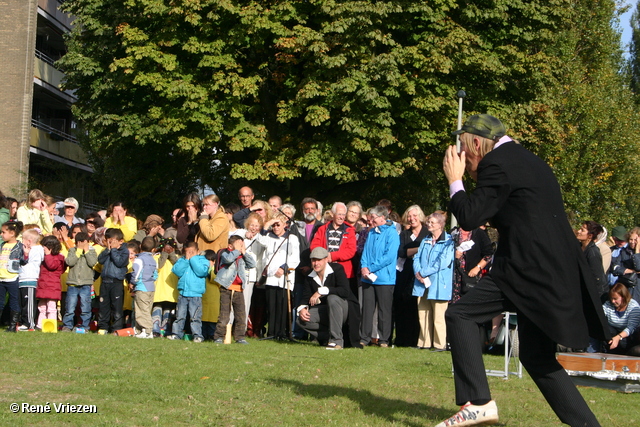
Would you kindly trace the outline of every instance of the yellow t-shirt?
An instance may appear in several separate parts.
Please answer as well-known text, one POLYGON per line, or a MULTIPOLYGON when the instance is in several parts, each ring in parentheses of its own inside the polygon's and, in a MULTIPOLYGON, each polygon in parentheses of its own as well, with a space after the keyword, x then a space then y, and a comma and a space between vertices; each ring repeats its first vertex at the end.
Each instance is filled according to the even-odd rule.
POLYGON ((17 243, 5 243, 2 247, 0 254, 0 280, 6 281, 10 279, 15 279, 18 275, 18 273, 12 273, 8 271, 10 253, 17 243))
POLYGON ((121 230, 124 236, 124 240, 127 242, 131 240, 134 236, 138 230, 137 227, 137 221, 134 217, 125 216, 124 220, 124 224, 114 224, 111 217, 107 218, 104 225, 105 228, 116 228, 121 230))

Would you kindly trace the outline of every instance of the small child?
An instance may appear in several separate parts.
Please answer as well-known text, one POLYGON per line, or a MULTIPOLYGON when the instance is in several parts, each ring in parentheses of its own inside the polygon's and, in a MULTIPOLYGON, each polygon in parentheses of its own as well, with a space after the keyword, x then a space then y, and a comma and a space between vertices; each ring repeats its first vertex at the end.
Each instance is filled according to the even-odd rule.
POLYGON ((16 332, 20 307, 18 299, 19 291, 19 270, 21 266, 26 264, 28 259, 28 250, 17 239, 23 228, 23 222, 11 220, 2 225, 0 235, 3 241, 0 245, 0 312, 4 307, 6 293, 9 293, 10 317, 10 324, 6 332, 16 332))
POLYGON ((162 239, 158 248, 162 252, 156 252, 155 255, 158 267, 158 278, 156 281, 156 289, 154 293, 154 301, 152 313, 153 327, 153 333, 154 337, 162 337, 171 329, 171 323, 170 319, 175 312, 178 296, 177 286, 178 280, 177 276, 171 272, 173 266, 177 261, 176 249, 177 245, 174 239, 162 239))
POLYGON ((123 328, 129 328, 135 326, 134 299, 135 292, 134 289, 135 287, 132 282, 131 279, 133 271, 133 264, 140 251, 140 242, 133 240, 129 240, 126 244, 129 254, 129 260, 127 266, 127 274, 125 275, 123 301, 123 328))
POLYGON ((192 241, 185 244, 184 249, 184 256, 177 261, 172 270, 175 275, 179 277, 178 286, 179 295, 178 299, 176 319, 172 329, 173 334, 168 337, 168 339, 178 340, 182 339, 184 333, 183 330, 187 314, 187 310, 191 321, 191 330, 194 337, 194 342, 199 343, 203 341, 202 330, 202 296, 206 290, 205 280, 208 275, 209 269, 209 261, 203 256, 198 254, 198 247, 197 243, 192 241))
POLYGON ((234 318, 234 325, 233 332, 236 343, 243 344, 248 344, 244 337, 246 330, 246 320, 244 297, 242 293, 247 279, 246 269, 255 268, 255 259, 251 256, 245 256, 246 249, 243 238, 237 235, 234 235, 229 238, 227 249, 223 251, 220 257, 220 265, 215 281, 220 284, 220 314, 214 337, 214 343, 223 343, 223 339, 226 331, 226 327, 229 322, 231 307, 233 308, 234 318))
POLYGON ((156 245, 154 237, 145 237, 140 246, 140 252, 133 263, 133 270, 131 278, 131 283, 136 287, 134 288, 135 294, 134 298, 136 330, 140 332, 135 336, 138 338, 153 338, 152 323, 151 315, 155 290, 155 281, 158 276, 158 271, 157 264, 152 253, 156 245))
POLYGON ((23 231, 22 239, 25 250, 28 254, 28 263, 20 268, 19 279, 19 287, 21 306, 21 314, 20 325, 17 331, 25 331, 34 330, 36 325, 36 314, 37 308, 36 289, 40 271, 40 267, 44 257, 44 252, 43 247, 39 244, 41 237, 40 233, 34 229, 23 231))
POLYGON ((94 272, 93 267, 97 264, 98 256, 94 248, 90 246, 88 233, 84 232, 78 232, 75 236, 75 247, 71 247, 65 261, 70 268, 67 279, 67 287, 66 308, 63 323, 62 331, 67 332, 71 332, 75 324, 74 319, 79 297, 80 305, 82 327, 88 330, 91 316, 91 289, 94 279, 94 272))
POLYGON ((36 295, 38 299, 38 305, 39 315, 37 323, 37 329, 41 330, 44 319, 57 319, 57 303, 61 298, 61 276, 66 268, 65 260, 64 256, 60 254, 62 248, 61 244, 57 238, 53 236, 45 236, 42 240, 41 244, 45 255, 40 267, 40 273, 37 284, 36 295))
POLYGON ((109 330, 112 313, 113 315, 113 322, 111 325, 111 331, 122 329, 123 323, 123 313, 124 279, 127 272, 127 268, 129 260, 129 252, 125 243, 122 230, 114 228, 110 228, 105 231, 106 248, 98 256, 98 263, 102 264, 102 270, 101 274, 102 282, 100 288, 100 302, 98 328, 98 333, 102 335, 106 334, 109 330))

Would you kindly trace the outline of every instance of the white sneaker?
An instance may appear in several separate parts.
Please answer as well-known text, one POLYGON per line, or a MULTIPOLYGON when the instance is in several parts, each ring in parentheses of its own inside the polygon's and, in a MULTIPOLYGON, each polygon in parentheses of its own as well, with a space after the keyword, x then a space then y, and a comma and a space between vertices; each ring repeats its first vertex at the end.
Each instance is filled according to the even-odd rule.
POLYGON ((137 338, 143 338, 147 339, 149 338, 153 338, 153 334, 151 333, 147 333, 145 329, 143 329, 136 335, 134 336, 137 338))
POLYGON ((29 330, 28 326, 24 325, 21 325, 17 327, 17 331, 29 331, 29 330))
POLYGON ((474 405, 468 403, 461 407, 460 411, 458 412, 450 418, 437 425, 436 427, 463 426, 475 426, 492 425, 498 422, 498 411, 495 401, 492 400, 484 405, 474 405))

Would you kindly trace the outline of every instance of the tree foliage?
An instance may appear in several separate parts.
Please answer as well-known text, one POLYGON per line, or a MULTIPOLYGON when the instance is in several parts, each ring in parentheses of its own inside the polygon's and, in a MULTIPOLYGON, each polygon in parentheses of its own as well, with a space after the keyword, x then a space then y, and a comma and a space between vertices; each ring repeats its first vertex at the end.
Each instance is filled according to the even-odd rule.
POLYGON ((371 1, 105 0, 67 0, 63 6, 80 20, 69 38, 69 52, 60 62, 67 72, 67 87, 75 89, 79 99, 74 111, 88 133, 84 145, 110 184, 111 197, 136 197, 142 207, 174 198, 192 186, 206 184, 223 193, 241 181, 248 181, 266 194, 290 194, 295 201, 305 195, 373 201, 384 195, 400 204, 419 203, 428 209, 446 206, 446 187, 441 171, 441 156, 457 120, 457 90, 467 90, 466 113, 489 112, 503 119, 516 136, 551 162, 561 179, 569 210, 579 210, 581 216, 596 214, 594 207, 621 199, 610 187, 624 182, 624 156, 615 157, 611 147, 622 142, 629 150, 636 146, 631 133, 624 135, 618 123, 636 119, 634 108, 622 113, 630 98, 618 74, 616 35, 609 24, 615 10, 614 2, 493 0, 371 1), (595 134, 599 149, 592 151, 595 134))

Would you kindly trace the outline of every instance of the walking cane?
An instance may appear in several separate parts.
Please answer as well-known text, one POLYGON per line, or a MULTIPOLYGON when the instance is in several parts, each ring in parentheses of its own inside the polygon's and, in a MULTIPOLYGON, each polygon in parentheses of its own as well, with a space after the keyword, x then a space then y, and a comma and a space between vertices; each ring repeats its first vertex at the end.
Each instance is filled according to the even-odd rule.
POLYGON ((291 291, 289 287, 288 277, 290 272, 295 270, 293 269, 288 268, 286 273, 285 274, 285 283, 287 291, 288 318, 288 329, 289 339, 293 341, 292 324, 292 319, 293 315, 291 303, 291 291))
MULTIPOLYGON (((226 331, 224 340, 224 344, 231 344, 232 340, 232 324, 230 320, 229 321, 226 326, 226 331)), ((233 289, 231 292, 230 305, 230 309, 229 313, 231 314, 233 308, 232 305, 233 301, 233 297, 235 292, 233 289)), ((235 318, 235 314, 234 312, 234 316, 235 318)))

